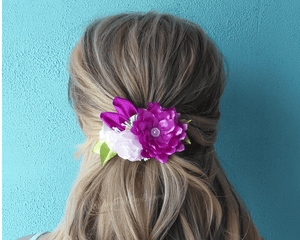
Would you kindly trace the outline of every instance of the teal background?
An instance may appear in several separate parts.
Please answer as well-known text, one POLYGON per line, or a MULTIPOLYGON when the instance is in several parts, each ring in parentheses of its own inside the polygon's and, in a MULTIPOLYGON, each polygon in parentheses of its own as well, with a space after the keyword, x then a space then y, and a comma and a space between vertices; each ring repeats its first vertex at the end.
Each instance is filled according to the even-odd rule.
POLYGON ((3 13, 3 60, 2 64, 3 76, 2 84, 3 100, 3 158, 2 227, 3 239, 13 239, 43 231, 53 231, 63 216, 66 201, 77 174, 80 162, 72 160, 76 144, 84 143, 85 137, 81 132, 73 112, 67 101, 67 86, 68 82, 67 63, 70 51, 82 35, 84 27, 95 17, 127 11, 148 11, 152 9, 173 14, 199 23, 214 41, 229 61, 230 75, 221 103, 221 125, 216 145, 217 152, 229 179, 237 189, 247 205, 254 221, 262 236, 267 240, 281 239, 290 240, 300 239, 300 173, 300 127, 299 123, 300 117, 300 0, 265 0, 223 1, 219 0, 189 1, 121 1, 80 1, 72 0, 32 1, 9 0, 2 3, 3 13))

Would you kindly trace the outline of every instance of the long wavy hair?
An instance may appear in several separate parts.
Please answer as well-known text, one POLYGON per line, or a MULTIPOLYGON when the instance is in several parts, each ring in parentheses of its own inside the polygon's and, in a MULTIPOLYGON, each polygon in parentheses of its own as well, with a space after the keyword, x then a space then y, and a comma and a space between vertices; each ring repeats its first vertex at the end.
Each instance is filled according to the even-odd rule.
POLYGON ((260 240, 260 235, 245 204, 227 178, 220 164, 214 147, 219 127, 218 123, 220 118, 219 103, 225 88, 228 71, 226 60, 215 44, 199 25, 191 21, 166 13, 160 13, 153 10, 148 12, 128 12, 106 17, 96 18, 88 24, 82 36, 71 52, 68 65, 69 69, 69 86, 68 90, 69 102, 74 109, 80 126, 86 138, 74 156, 77 160, 82 155, 79 173, 68 198, 63 218, 57 227, 44 239, 99 240, 203 240, 260 240), (99 132, 104 124, 100 117, 100 112, 116 112, 112 102, 115 96, 130 100, 136 108, 147 108, 147 103, 157 101, 164 108, 175 107, 177 112, 181 113, 180 119, 192 119, 186 132, 191 142, 190 146, 184 141, 185 150, 169 156, 167 163, 163 164, 154 159, 132 162, 116 155, 101 167, 99 154, 92 153, 93 146, 99 141, 99 132))

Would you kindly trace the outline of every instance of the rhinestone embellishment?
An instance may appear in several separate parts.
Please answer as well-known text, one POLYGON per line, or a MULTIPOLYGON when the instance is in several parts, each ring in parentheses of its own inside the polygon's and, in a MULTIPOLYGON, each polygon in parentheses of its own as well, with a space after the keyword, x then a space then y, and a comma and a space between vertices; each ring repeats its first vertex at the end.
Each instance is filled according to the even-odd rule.
POLYGON ((151 135, 154 137, 158 137, 160 134, 160 130, 157 128, 152 128, 151 131, 151 135))

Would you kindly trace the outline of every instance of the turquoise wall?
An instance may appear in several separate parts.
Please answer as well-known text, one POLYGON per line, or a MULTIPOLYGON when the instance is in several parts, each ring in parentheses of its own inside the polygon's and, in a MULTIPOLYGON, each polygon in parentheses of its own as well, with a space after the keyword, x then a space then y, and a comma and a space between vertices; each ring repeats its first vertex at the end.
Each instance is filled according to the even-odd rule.
POLYGON ((80 37, 84 28, 94 17, 128 11, 147 11, 154 9, 167 12, 199 23, 212 38, 227 58, 230 68, 230 76, 221 104, 221 127, 216 145, 217 152, 229 179, 237 189, 247 205, 258 229, 266 240, 277 239, 293 240, 300 239, 300 208, 299 204, 300 194, 300 76, 300 0, 265 0, 223 1, 219 0, 191 1, 121 1, 78 1, 72 0, 32 1, 9 0, 2 3, 3 11, 3 60, 2 64, 3 76, 2 82, 3 92, 3 158, 2 227, 3 239, 13 239, 43 231, 53 231, 62 218, 67 198, 76 177, 80 162, 72 160, 76 144, 83 143, 85 139, 78 126, 73 112, 67 101, 67 86, 68 82, 67 61, 71 50, 80 37))

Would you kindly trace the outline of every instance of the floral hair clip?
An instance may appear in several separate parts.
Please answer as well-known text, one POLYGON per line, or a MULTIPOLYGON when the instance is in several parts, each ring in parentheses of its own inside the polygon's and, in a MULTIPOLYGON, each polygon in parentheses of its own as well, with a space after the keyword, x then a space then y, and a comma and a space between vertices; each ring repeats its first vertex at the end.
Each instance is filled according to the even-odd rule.
POLYGON ((92 152, 99 154, 101 159, 101 166, 117 154, 124 159, 135 161, 146 160, 153 158, 162 163, 168 162, 168 157, 176 152, 184 151, 185 148, 181 140, 191 143, 186 134, 188 123, 192 120, 179 119, 184 122, 178 121, 181 113, 177 113, 175 107, 169 108, 162 108, 158 102, 152 103, 148 101, 147 109, 139 108, 138 111, 129 100, 118 97, 114 97, 113 104, 118 113, 110 112, 104 112, 100 114, 100 118, 104 121, 103 126, 99 134, 100 139, 94 147, 92 152))

